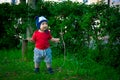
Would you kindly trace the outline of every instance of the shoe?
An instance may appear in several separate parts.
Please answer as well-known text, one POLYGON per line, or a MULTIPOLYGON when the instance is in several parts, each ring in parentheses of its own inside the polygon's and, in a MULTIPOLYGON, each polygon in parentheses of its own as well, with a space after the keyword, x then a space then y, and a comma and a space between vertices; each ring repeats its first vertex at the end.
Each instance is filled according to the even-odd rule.
POLYGON ((39 68, 35 68, 34 71, 36 73, 40 72, 39 71, 39 68))
POLYGON ((47 71, 48 69, 48 73, 53 74, 54 73, 52 68, 48 68, 47 71))

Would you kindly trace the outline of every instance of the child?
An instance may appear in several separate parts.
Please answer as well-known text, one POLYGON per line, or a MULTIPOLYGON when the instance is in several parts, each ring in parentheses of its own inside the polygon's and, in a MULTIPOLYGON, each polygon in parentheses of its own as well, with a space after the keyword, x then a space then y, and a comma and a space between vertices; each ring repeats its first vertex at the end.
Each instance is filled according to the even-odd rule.
POLYGON ((49 41, 50 40, 54 42, 59 42, 60 39, 58 38, 53 38, 51 35, 49 30, 48 29, 48 23, 47 25, 48 20, 43 16, 39 17, 36 17, 36 25, 38 29, 39 30, 36 30, 33 34, 32 38, 28 38, 28 40, 34 42, 35 43, 34 54, 34 62, 35 72, 39 72, 39 68, 40 64, 42 58, 44 58, 44 60, 46 63, 47 69, 49 73, 53 73, 53 71, 51 67, 52 58, 50 46, 49 41))

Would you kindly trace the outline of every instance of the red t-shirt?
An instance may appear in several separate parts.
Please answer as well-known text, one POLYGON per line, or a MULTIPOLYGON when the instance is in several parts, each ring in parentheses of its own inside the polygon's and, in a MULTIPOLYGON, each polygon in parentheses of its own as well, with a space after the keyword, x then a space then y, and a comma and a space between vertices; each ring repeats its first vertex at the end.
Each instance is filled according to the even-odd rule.
POLYGON ((37 29, 33 34, 32 39, 35 43, 35 47, 39 49, 43 49, 42 50, 46 49, 50 46, 49 41, 52 37, 50 33, 50 31, 44 32, 39 32, 37 29))

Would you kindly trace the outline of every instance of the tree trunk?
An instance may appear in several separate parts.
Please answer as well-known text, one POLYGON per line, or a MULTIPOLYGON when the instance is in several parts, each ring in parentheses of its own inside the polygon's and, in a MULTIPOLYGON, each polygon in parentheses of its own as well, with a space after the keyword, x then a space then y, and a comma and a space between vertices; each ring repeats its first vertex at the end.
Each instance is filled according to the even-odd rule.
POLYGON ((22 4, 26 4, 26 0, 20 0, 21 5, 22 4))
POLYGON ((110 7, 110 0, 108 0, 108 4, 110 7))
POLYGON ((38 0, 28 0, 28 5, 33 9, 35 9, 35 7, 37 3, 38 0))

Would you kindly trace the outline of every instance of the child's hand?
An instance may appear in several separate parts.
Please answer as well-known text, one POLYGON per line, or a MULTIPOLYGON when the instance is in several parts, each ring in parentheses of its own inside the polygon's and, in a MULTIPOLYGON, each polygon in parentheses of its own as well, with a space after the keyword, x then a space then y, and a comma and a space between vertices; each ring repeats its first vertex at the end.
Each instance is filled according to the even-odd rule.
POLYGON ((56 42, 60 42, 60 39, 58 38, 52 38, 51 41, 56 42))
POLYGON ((60 42, 60 38, 56 38, 55 42, 60 42))
POLYGON ((27 38, 28 41, 32 41, 32 38, 27 38))

